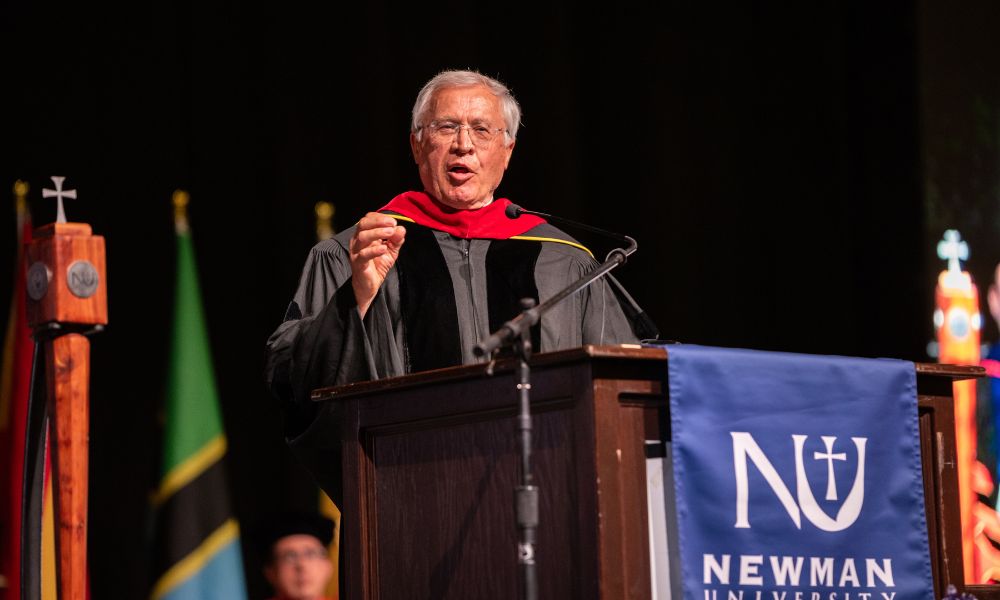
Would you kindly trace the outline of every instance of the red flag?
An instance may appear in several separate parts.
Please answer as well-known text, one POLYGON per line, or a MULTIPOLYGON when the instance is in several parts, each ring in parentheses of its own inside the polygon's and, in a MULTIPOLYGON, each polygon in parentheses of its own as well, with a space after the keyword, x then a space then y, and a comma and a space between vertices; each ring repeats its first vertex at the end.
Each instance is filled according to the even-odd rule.
POLYGON ((24 244, 31 240, 31 219, 16 185, 14 190, 18 195, 18 248, 12 297, 3 353, 2 371, 0 371, 0 465, 6 465, 2 475, 4 485, 0 493, 0 575, 6 579, 6 588, 0 588, 0 598, 15 599, 19 597, 20 583, 20 542, 21 498, 25 435, 33 347, 25 311, 25 287, 24 244))

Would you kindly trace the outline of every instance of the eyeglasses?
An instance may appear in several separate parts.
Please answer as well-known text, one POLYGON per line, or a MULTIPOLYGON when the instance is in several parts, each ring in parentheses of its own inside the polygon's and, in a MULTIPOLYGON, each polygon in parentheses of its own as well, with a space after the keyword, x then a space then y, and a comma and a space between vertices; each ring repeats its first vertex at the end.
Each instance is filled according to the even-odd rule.
POLYGON ((434 141, 441 143, 451 143, 459 134, 462 129, 468 129, 472 143, 478 148, 488 147, 496 138, 499 133, 507 131, 503 128, 491 128, 485 124, 465 125, 451 121, 433 121, 425 126, 434 141))
POLYGON ((296 562, 304 562, 322 559, 328 557, 327 550, 319 548, 310 548, 300 552, 292 550, 281 552, 275 556, 276 563, 285 564, 292 564, 296 562))

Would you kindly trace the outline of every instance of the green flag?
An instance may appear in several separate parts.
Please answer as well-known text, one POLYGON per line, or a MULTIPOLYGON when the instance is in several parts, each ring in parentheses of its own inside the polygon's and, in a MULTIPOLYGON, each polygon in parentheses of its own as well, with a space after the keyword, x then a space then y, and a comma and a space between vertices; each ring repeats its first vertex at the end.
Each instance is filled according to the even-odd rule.
POLYGON ((155 581, 151 594, 152 600, 246 600, 246 590, 237 522, 232 512, 224 464, 226 445, 198 281, 194 251, 186 219, 187 193, 177 191, 174 196, 177 237, 177 278, 171 354, 165 411, 164 447, 160 484, 153 500, 156 516, 155 581))

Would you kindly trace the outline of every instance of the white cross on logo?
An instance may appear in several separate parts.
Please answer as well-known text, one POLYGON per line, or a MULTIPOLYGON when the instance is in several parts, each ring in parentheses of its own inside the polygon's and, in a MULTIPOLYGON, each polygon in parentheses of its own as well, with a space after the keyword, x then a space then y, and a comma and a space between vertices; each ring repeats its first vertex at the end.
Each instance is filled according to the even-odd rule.
POLYGON ((846 453, 833 454, 833 445, 837 436, 820 436, 826 447, 826 454, 818 452, 814 452, 814 460, 827 460, 828 464, 828 483, 825 500, 837 500, 836 484, 834 476, 833 460, 847 461, 846 453))

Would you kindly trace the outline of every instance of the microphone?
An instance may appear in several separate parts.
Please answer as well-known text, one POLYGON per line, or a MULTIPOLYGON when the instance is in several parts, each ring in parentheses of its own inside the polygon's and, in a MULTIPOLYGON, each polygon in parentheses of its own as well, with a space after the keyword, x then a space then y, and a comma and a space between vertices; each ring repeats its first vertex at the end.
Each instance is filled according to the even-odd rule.
MULTIPOLYGON (((607 255, 609 259, 613 253, 621 255, 621 263, 625 262, 626 257, 634 253, 637 249, 637 243, 634 238, 546 213, 528 210, 516 204, 512 203, 505 208, 505 215, 511 219, 516 219, 522 214, 534 215, 544 219, 601 235, 628 244, 626 249, 616 248, 607 255)), ((606 275, 612 284, 613 290, 632 324, 634 333, 641 340, 659 340, 659 331, 654 322, 637 303, 614 276, 609 273, 606 275)))

